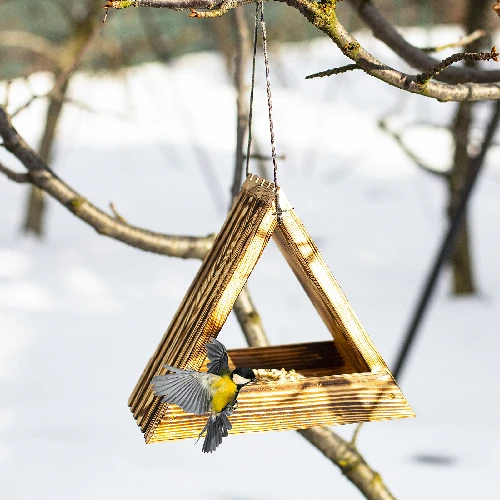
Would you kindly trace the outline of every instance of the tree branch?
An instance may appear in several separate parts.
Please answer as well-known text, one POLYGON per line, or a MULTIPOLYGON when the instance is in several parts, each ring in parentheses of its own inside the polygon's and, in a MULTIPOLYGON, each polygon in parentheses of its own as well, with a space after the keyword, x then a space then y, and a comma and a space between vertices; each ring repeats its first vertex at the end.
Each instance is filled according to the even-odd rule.
MULTIPOLYGON (((278 0, 284 2, 298 10, 315 26, 329 36, 345 55, 360 66, 366 73, 400 89, 426 96, 435 98, 441 101, 471 101, 487 99, 500 99, 500 84, 478 83, 465 83, 453 85, 432 81, 421 84, 416 80, 416 75, 409 75, 389 67, 380 61, 363 48, 355 38, 349 33, 345 29, 338 19, 335 10, 336 0, 323 4, 312 2, 308 0, 278 0)), ((429 68, 435 65, 430 63, 429 68)), ((500 71, 498 75, 500 80, 500 71)))
POLYGON ((424 162, 404 141, 402 135, 390 129, 389 125, 385 119, 381 119, 378 123, 380 129, 385 132, 391 137, 392 137, 397 144, 401 149, 406 156, 418 167, 431 174, 441 178, 449 178, 451 174, 449 170, 444 171, 436 169, 429 165, 424 162))
MULTIPOLYGON (((213 240, 213 236, 199 237, 167 235, 146 230, 132 226, 109 215, 99 209, 65 183, 54 173, 48 167, 36 152, 30 148, 18 134, 4 108, 0 105, 0 135, 3 139, 3 146, 21 161, 28 171, 29 181, 50 195, 76 216, 91 226, 99 233, 123 242, 140 249, 156 253, 183 258, 203 258, 211 247, 213 240)), ((3 174, 9 175, 6 171, 2 169, 3 174)))
MULTIPOLYGON (((143 7, 164 8, 176 10, 191 9, 201 8, 208 9, 212 9, 222 4, 222 0, 113 0, 107 2, 104 6, 105 9, 123 9, 131 7, 143 7)), ((251 0, 246 3, 250 3, 254 0, 251 0)))
POLYGON ((463 60, 468 61, 493 60, 498 62, 498 53, 496 47, 493 47, 489 53, 484 52, 472 53, 457 53, 446 58, 428 70, 416 76, 416 80, 420 85, 424 85, 432 78, 437 78, 441 72, 455 63, 463 60))
POLYGON ((356 64, 347 65, 319 72, 312 74, 306 76, 305 79, 322 78, 322 77, 335 75, 344 73, 355 70, 361 69, 361 67, 356 64))
POLYGON ((239 296, 233 307, 233 310, 244 333, 246 339, 249 346, 254 347, 264 347, 269 345, 269 341, 263 327, 261 318, 254 305, 250 295, 246 286, 245 286, 239 296))
MULTIPOLYGON (((392 24, 387 21, 379 10, 368 0, 346 0, 357 12, 359 16, 366 25, 371 28, 373 35, 389 47, 400 57, 413 67, 422 71, 439 64, 439 60, 432 57, 426 52, 412 45, 404 39, 392 24)), ((494 83, 500 81, 500 70, 486 71, 468 67, 450 67, 439 76, 437 80, 450 84, 456 84, 469 82, 476 83, 494 83)))
MULTIPOLYGON (((450 84, 433 81, 419 82, 416 75, 410 75, 389 67, 370 54, 341 24, 336 15, 336 0, 330 0, 320 3, 309 0, 276 0, 284 3, 297 10, 312 24, 327 35, 340 49, 343 53, 361 68, 364 72, 400 89, 442 101, 471 101, 493 99, 500 99, 500 71, 487 72, 461 68, 454 72, 449 68, 438 76, 440 80, 450 80, 450 84)), ((372 29, 375 35, 415 67, 425 71, 441 63, 426 53, 408 44, 371 4, 368 0, 349 0, 357 9, 360 16, 372 29), (405 56, 401 55, 397 49, 405 56)), ((253 0, 226 0, 222 2, 203 0, 119 0, 108 2, 104 7, 119 9, 135 6, 192 10, 191 17, 212 17, 225 14, 228 10, 253 2, 253 0), (207 12, 201 13, 194 10, 198 8, 211 9, 207 12)))
POLYGON ((297 431, 328 458, 339 466, 346 477, 357 486, 367 499, 372 500, 395 500, 395 498, 386 487, 379 473, 372 470, 354 446, 344 440, 329 429, 325 427, 314 427, 307 429, 297 431))
POLYGON ((31 179, 29 174, 16 172, 12 170, 5 166, 0 162, 0 172, 4 174, 11 180, 17 183, 30 183, 31 179))
POLYGON ((449 48, 464 47, 481 38, 485 36, 486 32, 482 29, 478 29, 466 36, 461 38, 457 41, 438 46, 430 47, 423 47, 419 49, 425 52, 438 52, 449 48))

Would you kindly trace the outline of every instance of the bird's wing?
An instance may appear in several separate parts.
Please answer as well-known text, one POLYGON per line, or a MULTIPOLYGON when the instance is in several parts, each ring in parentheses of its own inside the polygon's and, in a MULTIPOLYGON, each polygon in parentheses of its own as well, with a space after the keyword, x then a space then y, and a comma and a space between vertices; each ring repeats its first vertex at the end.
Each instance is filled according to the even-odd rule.
POLYGON ((224 372, 229 370, 228 363, 228 358, 225 346, 214 338, 210 338, 210 342, 206 344, 207 355, 210 362, 207 364, 208 373, 217 374, 224 372))
POLYGON ((154 377, 151 382, 154 388, 155 395, 162 397, 162 402, 172 403, 177 405, 186 412, 192 413, 200 415, 210 411, 210 383, 216 375, 189 370, 184 370, 165 365, 165 367, 174 373, 154 377))
POLYGON ((231 413, 224 411, 218 414, 211 414, 205 426, 201 432, 198 439, 202 436, 206 430, 206 434, 202 449, 202 452, 206 453, 210 453, 216 450, 216 448, 222 443, 222 438, 228 436, 228 431, 232 429, 232 426, 228 418, 231 413))

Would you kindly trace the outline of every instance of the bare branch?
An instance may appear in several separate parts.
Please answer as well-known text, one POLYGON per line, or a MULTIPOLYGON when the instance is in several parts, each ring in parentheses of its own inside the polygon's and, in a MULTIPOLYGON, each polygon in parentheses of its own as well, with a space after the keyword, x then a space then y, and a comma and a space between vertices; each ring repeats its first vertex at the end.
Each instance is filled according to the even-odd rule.
POLYGON ((493 60, 497 62, 499 54, 497 51, 496 47, 493 47, 490 53, 481 52, 477 53, 457 53, 447 58, 428 70, 416 76, 416 81, 422 85, 427 83, 431 78, 435 78, 437 76, 445 69, 456 62, 464 60, 468 61, 493 60))
POLYGON ((252 347, 263 347, 269 345, 269 342, 262 323, 261 318, 254 305, 250 295, 246 286, 245 286, 240 294, 233 307, 236 316, 246 338, 248 345, 252 347))
POLYGON ((365 422, 361 422, 357 424, 355 429, 351 438, 350 444, 354 447, 356 447, 357 440, 362 426, 366 423, 365 422))
POLYGON ((441 171, 434 168, 427 164, 415 153, 411 150, 403 140, 402 135, 390 129, 388 125, 386 120, 383 119, 378 122, 380 129, 387 133, 391 137, 392 137, 401 149, 405 154, 415 165, 429 173, 442 178, 447 178, 451 175, 449 171, 441 171))
POLYGON ((40 98, 47 97, 50 93, 51 92, 48 93, 43 95, 33 94, 30 97, 30 98, 21 105, 15 110, 11 113, 11 117, 13 118, 19 114, 22 111, 28 108, 35 100, 40 98))
POLYGON ((114 218, 96 207, 54 174, 36 152, 29 147, 16 131, 3 107, 0 106, 0 134, 4 141, 3 146, 20 160, 29 172, 29 181, 50 195, 76 216, 91 226, 99 233, 144 250, 156 253, 183 258, 203 258, 211 247, 213 240, 213 236, 200 237, 176 236, 158 233, 135 227, 114 218))
MULTIPOLYGON (((98 23, 97 16, 100 11, 100 0, 87 0, 87 10, 84 17, 75 19, 72 23, 72 29, 64 44, 63 49, 60 53, 59 68, 53 73, 57 80, 48 95, 48 104, 44 129, 39 149, 40 157, 49 164, 53 148, 53 144, 59 120, 65 103, 65 99, 69 86, 70 78, 76 70, 90 46, 102 29, 102 23, 98 23)), ((33 233, 39 237, 43 234, 45 207, 45 200, 43 191, 34 186, 31 190, 26 208, 23 224, 23 231, 33 233)), ((30 104, 29 100, 26 105, 30 104)))
POLYGON ((458 41, 434 47, 426 47, 419 49, 425 52, 437 52, 451 48, 462 47, 466 46, 479 39, 485 36, 486 32, 481 29, 479 29, 464 37, 461 37, 458 41))
POLYGON ((18 183, 30 183, 31 181, 29 174, 16 172, 12 170, 5 166, 0 162, 0 172, 4 174, 11 180, 18 183))
POLYGON ((388 490, 379 474, 370 468, 354 446, 341 438, 326 427, 311 427, 313 428, 297 431, 328 458, 339 466, 346 477, 357 486, 367 499, 372 500, 395 500, 395 497, 388 490))
MULTIPOLYGON (((51 94, 57 96, 61 94, 64 96, 64 92, 62 90, 78 67, 91 46, 100 33, 103 27, 103 23, 95 23, 90 33, 86 33, 85 36, 78 45, 75 53, 70 56, 71 61, 64 70, 58 77, 53 89, 52 89, 51 94)), ((78 31, 74 31, 76 32, 71 36, 66 44, 67 48, 74 44, 76 39, 80 38, 78 31)), ((91 21, 91 16, 89 12, 89 18, 80 24, 83 25, 81 26, 90 24, 86 21, 91 21)), ((65 59, 61 58, 61 62, 65 59)))
POLYGON ((107 2, 104 7, 106 9, 123 9, 131 7, 144 7, 163 8, 179 10, 183 9, 200 8, 213 9, 222 3, 221 1, 213 0, 113 0, 107 2))
MULTIPOLYGON (((332 0, 321 3, 309 0, 275 0, 283 2, 299 11, 308 21, 326 34, 340 49, 343 53, 361 68, 364 72, 400 89, 442 101, 473 101, 491 99, 500 99, 500 71, 481 71, 470 68, 447 68, 438 79, 450 83, 442 83, 431 80, 422 84, 416 80, 418 75, 410 75, 389 67, 370 54, 344 27, 339 21, 336 14, 336 0, 332 0)), ((401 36, 367 0, 347 0, 357 9, 360 16, 372 29, 375 35, 416 68, 426 71, 441 63, 422 51, 407 43, 401 36)), ((218 3, 205 0, 123 0, 107 2, 105 8, 149 7, 179 9, 193 9, 192 17, 211 17, 221 15, 232 9, 252 2, 254 0, 230 0, 218 3), (200 13, 195 10, 199 8, 211 9, 209 12, 200 13)))
POLYGON ((8 80, 6 81, 5 96, 3 104, 6 109, 9 107, 10 91, 12 84, 12 80, 8 80))
MULTIPOLYGON (((400 57, 413 67, 419 70, 423 71, 440 63, 440 61, 432 57, 427 53, 407 42, 396 29, 393 25, 386 20, 382 14, 372 2, 361 0, 344 0, 348 3, 356 10, 359 16, 367 26, 371 28, 373 35, 384 43, 389 47, 400 57)), ((486 71, 468 67, 450 67, 439 76, 438 80, 450 84, 457 84, 469 82, 474 83, 494 83, 500 81, 500 70, 486 71)))
MULTIPOLYGON (((272 161, 272 157, 269 155, 262 154, 257 152, 255 153, 250 154, 250 159, 254 159, 258 161, 272 161)), ((287 158, 286 152, 282 154, 276 155, 276 158, 280 160, 286 160, 287 158)), ((267 178, 266 177, 266 175, 260 175, 259 173, 259 176, 267 178)), ((242 158, 246 159, 246 154, 244 154, 242 158)))
MULTIPOLYGON (((280 0, 297 9, 315 26, 329 36, 345 55, 355 62, 367 73, 389 84, 401 89, 443 101, 471 101, 487 99, 500 99, 500 84, 481 84, 467 83, 452 85, 431 81, 422 85, 416 81, 416 75, 409 75, 389 67, 380 61, 363 48, 353 36, 347 32, 336 16, 335 1, 326 5, 306 0, 280 0)), ((369 2, 363 2, 363 5, 370 5, 369 2)), ((418 51, 428 57, 425 53, 418 51)))
POLYGON ((311 79, 315 78, 335 75, 344 73, 350 71, 356 70, 362 68, 357 64, 351 64, 323 71, 306 76, 305 79, 311 79))
POLYGON ((116 220, 118 220, 122 222, 127 223, 126 219, 123 217, 121 215, 117 210, 115 205, 112 201, 111 203, 110 201, 109 206, 116 220))

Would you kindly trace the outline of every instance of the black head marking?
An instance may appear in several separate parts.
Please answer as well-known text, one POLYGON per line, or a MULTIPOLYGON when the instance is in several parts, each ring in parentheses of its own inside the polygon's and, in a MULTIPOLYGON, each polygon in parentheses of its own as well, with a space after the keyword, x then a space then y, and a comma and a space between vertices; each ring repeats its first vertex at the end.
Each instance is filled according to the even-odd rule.
POLYGON ((255 375, 252 369, 245 367, 237 367, 232 373, 231 377, 237 385, 242 386, 254 381, 255 381, 255 375))

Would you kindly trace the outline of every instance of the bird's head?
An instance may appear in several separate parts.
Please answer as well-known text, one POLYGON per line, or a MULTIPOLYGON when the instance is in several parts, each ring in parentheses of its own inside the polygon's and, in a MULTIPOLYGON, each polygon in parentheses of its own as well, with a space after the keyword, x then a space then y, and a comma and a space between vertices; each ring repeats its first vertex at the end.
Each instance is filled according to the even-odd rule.
POLYGON ((232 372, 231 377, 233 381, 237 386, 241 387, 251 382, 255 381, 255 375, 252 369, 244 367, 238 367, 232 372))

